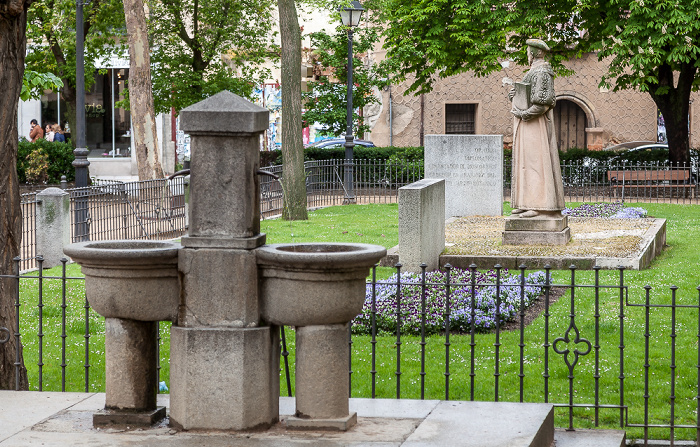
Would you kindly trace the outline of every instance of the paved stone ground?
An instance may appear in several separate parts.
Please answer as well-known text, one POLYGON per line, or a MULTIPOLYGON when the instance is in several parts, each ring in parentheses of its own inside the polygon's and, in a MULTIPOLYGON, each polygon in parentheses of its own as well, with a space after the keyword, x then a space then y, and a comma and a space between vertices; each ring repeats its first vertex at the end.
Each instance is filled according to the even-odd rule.
MULTIPOLYGON (((568 432, 553 429, 552 404, 474 402, 396 399, 350 399, 350 410, 358 412, 358 424, 347 432, 291 431, 284 426, 284 418, 294 412, 294 398, 280 398, 281 422, 267 430, 254 430, 243 432, 181 432, 168 427, 166 420, 149 429, 119 429, 97 430, 92 427, 92 413, 104 407, 105 394, 0 391, 0 447, 51 446, 169 446, 191 447, 208 446, 246 446, 261 447, 294 446, 314 447, 367 446, 441 447, 447 446, 482 447, 594 447, 622 447, 625 439, 624 431, 605 430, 568 432)), ((159 405, 169 406, 169 395, 159 395, 159 405)))

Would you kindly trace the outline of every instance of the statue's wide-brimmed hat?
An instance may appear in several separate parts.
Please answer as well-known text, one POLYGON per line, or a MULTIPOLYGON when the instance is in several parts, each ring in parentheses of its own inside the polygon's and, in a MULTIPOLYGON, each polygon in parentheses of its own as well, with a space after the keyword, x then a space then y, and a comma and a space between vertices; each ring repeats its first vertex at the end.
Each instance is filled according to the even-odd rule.
POLYGON ((549 53, 550 49, 548 46, 543 40, 539 39, 527 39, 526 42, 527 45, 536 48, 540 49, 549 53))

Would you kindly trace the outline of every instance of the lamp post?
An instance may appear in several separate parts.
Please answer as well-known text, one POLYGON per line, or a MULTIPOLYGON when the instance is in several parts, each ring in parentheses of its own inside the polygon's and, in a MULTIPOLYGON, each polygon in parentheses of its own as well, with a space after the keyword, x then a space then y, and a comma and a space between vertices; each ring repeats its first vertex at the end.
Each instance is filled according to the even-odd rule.
POLYGON ((355 203, 356 199, 354 194, 353 175, 353 157, 354 139, 352 127, 353 113, 353 98, 352 94, 353 82, 353 55, 352 51, 353 37, 353 28, 359 25, 364 8, 357 0, 355 0, 347 7, 339 9, 342 22, 348 31, 348 57, 347 88, 347 116, 345 142, 345 157, 344 170, 345 198, 344 203, 355 203))
MULTIPOLYGON (((83 6, 88 2, 84 0, 77 0, 76 5, 76 118, 75 135, 76 147, 74 151, 75 159, 72 164, 75 169, 75 183, 77 188, 88 187, 88 167, 90 163, 87 158, 89 152, 86 146, 85 117, 85 86, 84 63, 84 31, 83 6)), ((88 215, 86 191, 79 190, 75 206, 76 241, 89 240, 89 235, 87 219, 88 215)))

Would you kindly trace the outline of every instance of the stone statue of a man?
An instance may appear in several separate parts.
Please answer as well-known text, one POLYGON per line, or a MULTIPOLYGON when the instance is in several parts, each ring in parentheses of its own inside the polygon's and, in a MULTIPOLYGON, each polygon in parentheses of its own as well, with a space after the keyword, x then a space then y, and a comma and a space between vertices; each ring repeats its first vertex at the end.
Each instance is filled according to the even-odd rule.
POLYGON ((527 39, 528 62, 532 66, 521 81, 508 93, 513 105, 511 112, 514 116, 513 161, 511 205, 513 209, 512 214, 525 218, 540 216, 561 216, 561 210, 565 208, 562 180, 554 124, 553 109, 555 105, 554 73, 549 63, 543 59, 549 49, 544 41, 537 39, 527 39))

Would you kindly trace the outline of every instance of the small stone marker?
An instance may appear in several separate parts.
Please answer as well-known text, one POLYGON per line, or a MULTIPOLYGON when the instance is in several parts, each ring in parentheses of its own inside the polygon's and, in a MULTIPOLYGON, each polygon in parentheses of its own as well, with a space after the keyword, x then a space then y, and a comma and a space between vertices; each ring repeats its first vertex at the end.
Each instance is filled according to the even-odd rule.
POLYGON ((399 260, 403 266, 403 271, 421 272, 420 264, 425 262, 428 271, 439 269, 439 257, 445 247, 445 179, 436 179, 426 178, 399 189, 399 260))
POLYGON ((445 218, 478 215, 499 216, 503 213, 503 139, 501 135, 425 135, 425 178, 445 178, 445 218))

